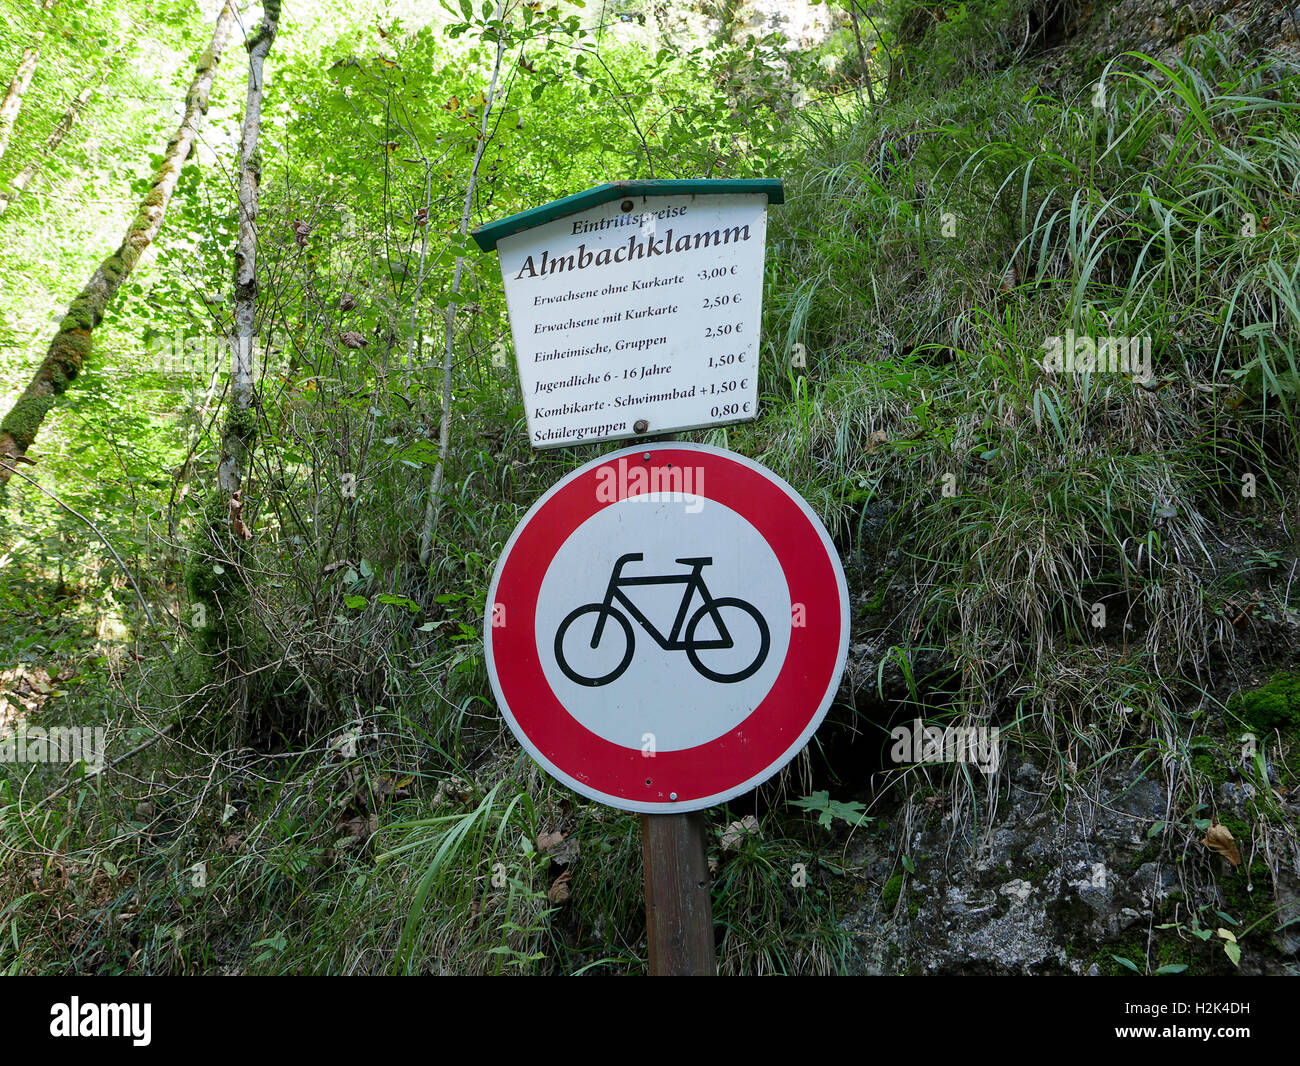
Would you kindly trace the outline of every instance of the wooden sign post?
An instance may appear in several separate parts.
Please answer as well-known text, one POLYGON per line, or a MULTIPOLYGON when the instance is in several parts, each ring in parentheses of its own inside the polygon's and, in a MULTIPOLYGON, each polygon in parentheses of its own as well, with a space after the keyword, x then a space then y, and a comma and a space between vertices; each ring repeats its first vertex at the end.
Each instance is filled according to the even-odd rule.
POLYGON ((714 941, 710 879, 707 862, 707 821, 703 811, 680 814, 641 814, 649 969, 650 975, 714 976, 717 972, 714 941))

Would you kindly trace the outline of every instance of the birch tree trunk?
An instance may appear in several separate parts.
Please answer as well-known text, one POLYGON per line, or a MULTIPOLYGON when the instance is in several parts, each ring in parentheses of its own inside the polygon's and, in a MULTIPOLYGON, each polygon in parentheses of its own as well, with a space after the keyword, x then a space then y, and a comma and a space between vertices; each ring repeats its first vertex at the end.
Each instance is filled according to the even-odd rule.
POLYGON ((101 322, 106 308, 149 245, 156 239, 186 160, 194 148, 209 99, 218 64, 235 23, 233 0, 227 0, 219 15, 209 47, 200 59, 186 99, 183 120, 169 141, 149 193, 145 197, 119 248, 101 263, 66 313, 41 365, 27 389, 0 424, 0 487, 10 480, 14 460, 23 457, 30 448, 45 416, 79 373, 92 349, 93 331, 101 322))
POLYGON ((0 194, 0 216, 4 213, 10 205, 22 197, 42 164, 54 154, 73 127, 95 92, 102 83, 109 70, 105 67, 97 84, 86 87, 72 102, 46 140, 40 153, 32 158, 20 172, 10 181, 8 190, 0 194))
POLYGON ((875 109, 876 103, 872 81, 872 76, 863 44, 858 19, 857 0, 848 0, 850 17, 862 74, 871 103, 872 109, 875 109))
MULTIPOLYGON (((428 566, 439 511, 441 507, 445 464, 449 446, 449 433, 451 406, 453 338, 458 296, 463 271, 464 257, 458 256, 455 263, 451 294, 445 315, 445 334, 443 368, 443 388, 438 461, 430 480, 420 544, 420 564, 428 566)), ((469 178, 459 231, 462 241, 466 236, 481 162, 487 143, 487 129, 506 46, 505 37, 503 33, 498 40, 495 62, 481 120, 478 140, 469 178)), ((493 19, 502 19, 504 2, 498 1, 493 19)))
MULTIPOLYGON (((41 44, 45 35, 42 31, 37 33, 33 44, 24 51, 18 65, 16 72, 0 105, 0 160, 4 156, 7 150, 13 127, 37 66, 41 44)), ((44 0, 41 11, 48 11, 52 8, 54 0, 44 0)))
POLYGON ((256 228, 261 172, 259 141, 263 90, 263 67, 277 33, 281 0, 265 0, 260 29, 245 42, 249 57, 249 77, 241 146, 238 198, 239 212, 239 232, 235 258, 235 342, 232 348, 231 401, 223 431, 221 456, 217 473, 219 489, 228 497, 240 490, 243 463, 256 431, 256 422, 250 410, 254 385, 252 361, 255 344, 255 316, 258 291, 256 260, 257 242, 256 228))

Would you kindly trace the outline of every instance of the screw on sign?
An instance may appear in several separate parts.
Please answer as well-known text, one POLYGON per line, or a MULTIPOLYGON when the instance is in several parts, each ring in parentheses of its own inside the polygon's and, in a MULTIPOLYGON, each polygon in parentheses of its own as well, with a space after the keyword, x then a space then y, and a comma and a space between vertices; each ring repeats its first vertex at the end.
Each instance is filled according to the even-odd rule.
POLYGON ((843 673, 849 630, 847 588, 836 550, 817 516, 790 486, 763 466, 735 453, 700 445, 669 443, 626 449, 596 459, 561 480, 532 507, 503 549, 488 595, 485 646, 490 681, 502 712, 520 743, 548 773, 578 792, 604 804, 649 815, 699 811, 747 792, 780 770, 802 749, 826 714, 843 673))

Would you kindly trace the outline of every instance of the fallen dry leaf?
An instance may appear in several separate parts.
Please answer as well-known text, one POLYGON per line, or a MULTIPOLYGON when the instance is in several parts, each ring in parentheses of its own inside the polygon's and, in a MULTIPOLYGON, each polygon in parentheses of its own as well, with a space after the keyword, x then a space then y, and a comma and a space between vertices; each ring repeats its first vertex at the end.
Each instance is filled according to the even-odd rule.
POLYGON ((537 839, 537 847, 540 852, 545 853, 560 844, 564 839, 564 833, 557 831, 542 832, 537 839))
POLYGON ((755 816, 747 815, 739 821, 730 823, 725 830, 721 840, 722 851, 738 851, 746 836, 759 834, 759 824, 755 816))
POLYGON ((579 839, 575 836, 566 836, 561 830, 556 830, 541 833, 537 839, 537 845, 540 852, 549 855, 552 861, 561 866, 570 864, 577 859, 581 851, 579 839))
POLYGON ((432 807, 436 808, 449 801, 459 803, 468 802, 473 796, 472 786, 466 781, 458 777, 450 777, 438 783, 432 802, 432 807))
POLYGON ((559 845, 553 848, 549 853, 551 860, 558 865, 570 865, 580 856, 580 842, 578 836, 569 836, 559 845))
POLYGON ((1217 818, 1212 820, 1212 825, 1207 831, 1206 836, 1202 842, 1206 846, 1232 863, 1235 869, 1241 864, 1241 855, 1230 831, 1218 823, 1217 818))
POLYGON ((566 902, 571 896, 570 887, 571 872, 567 870, 557 878, 548 891, 547 895, 548 903, 559 904, 566 902))
POLYGON ((390 797, 394 799, 410 798, 410 786, 414 779, 414 775, 410 774, 397 775, 383 774, 380 779, 378 790, 378 795, 381 800, 390 797))
POLYGON ((365 839, 377 832, 379 819, 377 814, 371 813, 364 816, 359 816, 342 823, 349 833, 359 839, 365 839))

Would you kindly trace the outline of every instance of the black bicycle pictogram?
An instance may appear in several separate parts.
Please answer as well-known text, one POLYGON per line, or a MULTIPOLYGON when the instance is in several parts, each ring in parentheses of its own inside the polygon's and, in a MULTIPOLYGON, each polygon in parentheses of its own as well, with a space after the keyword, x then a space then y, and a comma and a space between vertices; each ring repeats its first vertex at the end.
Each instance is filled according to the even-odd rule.
MULTIPOLYGON (((554 646, 556 660, 564 675, 577 684, 593 687, 609 684, 622 675, 632 660, 634 649, 634 634, 628 614, 634 617, 663 650, 683 650, 694 669, 704 677, 719 683, 735 683, 747 679, 760 669, 770 650, 770 634, 762 614, 751 603, 735 597, 712 597, 701 574, 704 567, 712 564, 712 558, 682 558, 674 561, 692 568, 688 574, 624 577, 620 573, 626 563, 642 561, 643 553, 621 555, 614 565, 603 600, 580 606, 565 617, 557 629, 554 646), (607 631, 613 634, 621 628, 625 647, 617 665, 605 675, 591 677, 574 670, 564 654, 564 638, 578 618, 593 612, 597 615, 590 643, 591 650, 598 650, 607 631), (760 640, 757 654, 749 665, 733 674, 711 669, 701 661, 700 652, 732 649, 737 647, 723 618, 724 611, 744 613, 757 625, 760 640), (686 586, 669 635, 665 637, 623 591, 625 587, 669 584, 682 583, 686 586), (697 628, 706 617, 712 620, 718 636, 708 639, 696 639, 697 628), (687 612, 697 590, 703 603, 686 621, 687 612), (605 624, 611 619, 619 624, 616 628, 605 624)), ((735 615, 733 625, 741 620, 735 615)))

